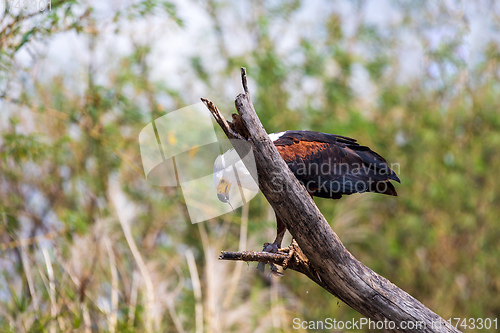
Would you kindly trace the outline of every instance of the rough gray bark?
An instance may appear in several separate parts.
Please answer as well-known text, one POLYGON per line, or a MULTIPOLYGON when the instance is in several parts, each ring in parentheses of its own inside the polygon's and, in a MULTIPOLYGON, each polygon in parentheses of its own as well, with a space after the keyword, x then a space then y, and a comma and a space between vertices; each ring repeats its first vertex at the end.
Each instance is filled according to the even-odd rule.
POLYGON ((221 259, 269 262, 289 267, 306 275, 323 288, 363 315, 375 321, 390 321, 396 326, 385 326, 389 331, 402 332, 461 332, 413 297, 367 267, 351 255, 344 246, 316 206, 313 200, 290 171, 267 134, 256 113, 251 100, 246 81, 246 70, 242 67, 242 79, 245 92, 237 96, 235 103, 239 115, 233 115, 233 122, 229 123, 221 116, 215 105, 207 100, 203 100, 223 130, 230 139, 235 138, 243 139, 251 144, 257 167, 259 186, 265 197, 282 220, 300 248, 291 247, 288 255, 256 255, 252 252, 231 253, 223 252, 221 259))

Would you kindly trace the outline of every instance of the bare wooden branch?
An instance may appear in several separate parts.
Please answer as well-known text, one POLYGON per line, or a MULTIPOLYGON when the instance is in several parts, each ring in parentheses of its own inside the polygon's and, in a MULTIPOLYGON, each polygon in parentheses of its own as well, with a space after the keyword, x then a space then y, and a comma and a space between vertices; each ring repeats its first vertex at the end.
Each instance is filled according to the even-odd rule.
MULTIPOLYGON (((235 130, 251 144, 257 167, 259 186, 265 197, 282 220, 303 252, 308 271, 303 272, 316 283, 363 315, 373 320, 394 322, 395 328, 391 331, 400 332, 461 332, 411 296, 361 263, 349 253, 316 206, 314 202, 286 165, 268 136, 256 113, 245 84, 246 80, 246 70, 242 67, 242 77, 245 93, 237 96, 235 103, 245 133, 235 130)), ((282 257, 273 256, 274 263, 279 264, 282 257)), ((287 264, 292 268, 291 262, 287 264)))
POLYGON ((221 251, 221 256, 220 254, 219 259, 224 260, 232 260, 252 262, 257 262, 272 263, 281 265, 285 259, 286 256, 282 254, 266 252, 247 251, 235 252, 225 251, 221 251))
POLYGON ((216 105, 211 101, 207 99, 203 98, 201 98, 201 100, 205 105, 211 113, 218 124, 229 139, 239 139, 246 140, 241 135, 235 132, 231 126, 232 124, 227 121, 222 115, 216 105))
POLYGON ((218 259, 225 260, 231 260, 251 262, 259 262, 282 266, 283 270, 290 269, 301 273, 307 276, 314 281, 319 284, 321 283, 318 273, 312 268, 309 261, 298 246, 294 239, 288 248, 280 249, 278 253, 248 251, 234 252, 222 251, 218 259))

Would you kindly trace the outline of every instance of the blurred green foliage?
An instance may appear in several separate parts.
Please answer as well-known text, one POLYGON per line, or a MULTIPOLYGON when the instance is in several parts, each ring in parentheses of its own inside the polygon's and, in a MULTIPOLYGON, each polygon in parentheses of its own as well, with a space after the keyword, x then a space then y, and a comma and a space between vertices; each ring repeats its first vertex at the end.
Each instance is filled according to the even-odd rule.
POLYGON ((208 332, 286 332, 292 330, 293 318, 320 320, 331 318, 347 321, 360 315, 296 272, 289 271, 280 279, 259 274, 252 265, 216 261, 220 250, 259 249, 262 243, 274 238, 274 218, 269 206, 261 194, 243 209, 200 224, 191 225, 180 189, 153 187, 145 181, 137 138, 143 126, 167 112, 197 102, 200 97, 210 98, 228 114, 233 110, 232 101, 240 89, 239 66, 247 67, 256 110, 269 133, 292 129, 306 129, 351 136, 374 149, 393 163, 402 181, 396 198, 371 194, 355 195, 336 201, 317 199, 316 203, 349 250, 362 262, 415 297, 444 318, 495 318, 500 312, 499 184, 500 111, 499 42, 486 32, 499 28, 499 6, 483 0, 468 6, 409 1, 383 2, 384 22, 370 19, 374 1, 361 1, 309 4, 304 1, 244 2, 214 1, 190 2, 188 6, 172 1, 143 1, 96 8, 90 2, 52 1, 52 11, 33 14, 4 11, 0 25, 0 301, 0 332, 37 331, 194 331, 202 328, 208 332), (86 56, 69 69, 50 59, 50 43, 67 37, 81 40, 86 56), (483 43, 474 44, 472 31, 484 14, 489 25, 482 27, 483 43), (164 57, 177 56, 167 75, 158 77, 164 57), (169 43, 179 37, 189 46, 181 57, 169 43), (114 50, 109 38, 126 40, 126 52, 114 50), (123 206, 132 209, 120 217, 123 206))

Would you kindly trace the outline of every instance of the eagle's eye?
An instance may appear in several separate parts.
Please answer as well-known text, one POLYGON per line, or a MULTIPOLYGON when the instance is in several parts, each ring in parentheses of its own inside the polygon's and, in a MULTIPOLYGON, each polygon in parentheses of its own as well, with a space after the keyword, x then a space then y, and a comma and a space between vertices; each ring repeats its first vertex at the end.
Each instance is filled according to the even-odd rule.
POLYGON ((222 184, 226 183, 225 182, 225 180, 223 179, 219 182, 222 184))

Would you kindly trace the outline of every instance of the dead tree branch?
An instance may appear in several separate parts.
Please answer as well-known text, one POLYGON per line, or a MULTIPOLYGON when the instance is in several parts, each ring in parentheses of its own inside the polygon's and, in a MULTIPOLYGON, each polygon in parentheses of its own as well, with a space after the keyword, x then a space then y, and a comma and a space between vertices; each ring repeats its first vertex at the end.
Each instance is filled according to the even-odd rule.
MULTIPOLYGON (((302 272, 323 288, 363 315, 373 320, 394 322, 395 327, 390 331, 401 332, 461 332, 433 312, 413 297, 367 267, 356 259, 344 246, 316 206, 314 202, 289 169, 270 140, 254 109, 246 81, 246 70, 242 67, 242 81, 245 92, 237 96, 235 103, 239 115, 233 115, 233 122, 229 123, 222 117, 213 103, 207 100, 203 100, 228 137, 243 139, 251 144, 257 168, 259 187, 270 204, 283 221, 303 252, 302 262, 296 263, 294 257, 268 254, 264 257, 251 252, 243 252, 230 259, 252 261, 256 259, 281 265, 288 259, 289 268, 302 272)), ((227 254, 223 254, 224 259, 228 259, 227 254)))
MULTIPOLYGON (((301 273, 307 276, 315 282, 321 285, 321 280, 307 258, 298 246, 295 239, 288 248, 280 249, 278 253, 248 251, 234 252, 222 251, 218 259, 225 260, 233 260, 251 262, 260 262, 269 264, 282 266, 283 270, 290 269, 301 273)), ((273 270, 273 266, 271 266, 271 272, 276 273, 277 271, 273 270)))

